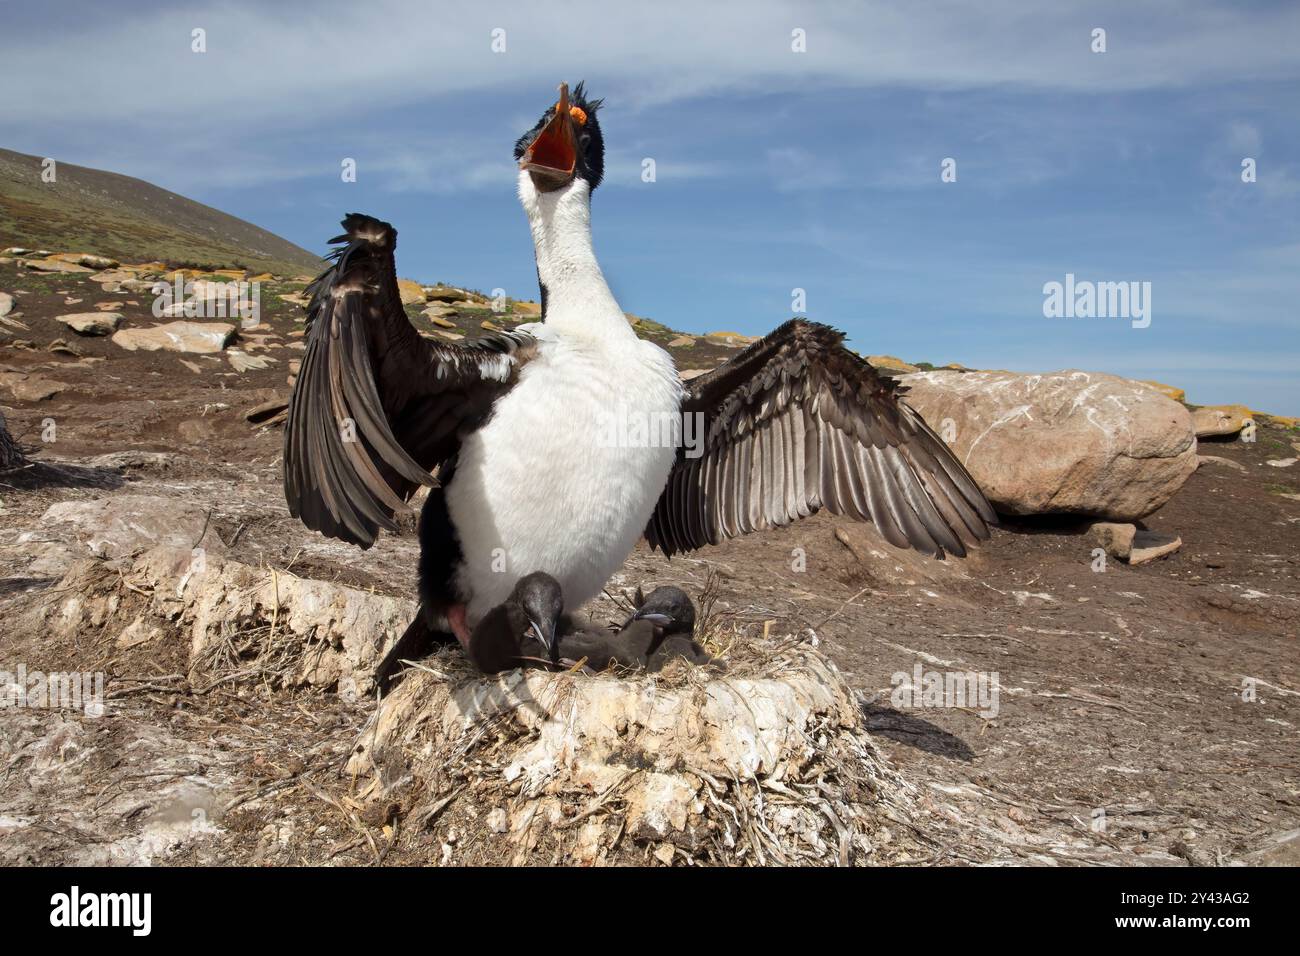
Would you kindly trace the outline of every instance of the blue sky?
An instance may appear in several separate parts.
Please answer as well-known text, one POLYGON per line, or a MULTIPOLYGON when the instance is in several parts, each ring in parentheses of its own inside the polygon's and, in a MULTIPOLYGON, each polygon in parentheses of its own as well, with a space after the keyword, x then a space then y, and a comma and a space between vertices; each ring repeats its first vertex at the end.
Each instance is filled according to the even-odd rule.
POLYGON ((799 4, 760 0, 742 4, 286 3, 265 9, 230 0, 220 3, 136 5, 130 13, 97 3, 4 4, 0 55, 9 94, 0 103, 0 146, 138 176, 240 216, 320 252, 345 211, 368 211, 398 226, 400 274, 535 297, 535 274, 525 220, 513 193, 512 144, 550 102, 557 82, 584 79, 601 96, 609 169, 592 207, 598 256, 624 308, 691 332, 726 329, 761 335, 789 316, 792 288, 805 288, 809 317, 844 328, 857 350, 982 368, 1098 370, 1181 385, 1195 403, 1241 402, 1280 413, 1300 414, 1300 8, 1295 3, 943 3, 799 4), (1152 324, 1137 330, 1125 319, 1044 319, 1043 283, 1077 279, 1151 282, 1152 324), (340 181, 342 158, 357 159, 358 182, 340 181), (191 29, 207 30, 207 53, 191 53, 191 29), (1257 182, 1241 182, 1242 158, 1256 159, 1257 182), (641 182, 641 160, 656 160, 657 182, 641 182), (957 182, 941 182, 943 159, 956 160, 957 182), (1096 27, 1106 30, 1106 53, 1090 50, 1096 27), (791 51, 793 29, 805 30, 807 52, 791 51), (505 53, 490 49, 495 28, 505 30, 505 53))

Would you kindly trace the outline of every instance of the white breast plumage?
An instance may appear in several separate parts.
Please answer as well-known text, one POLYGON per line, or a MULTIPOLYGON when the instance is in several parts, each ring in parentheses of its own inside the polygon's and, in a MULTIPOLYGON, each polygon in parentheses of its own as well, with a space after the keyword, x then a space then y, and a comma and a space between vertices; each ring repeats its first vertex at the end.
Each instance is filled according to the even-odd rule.
POLYGON ((622 428, 626 422, 660 422, 678 415, 682 391, 671 358, 660 348, 631 336, 613 339, 562 334, 540 325, 532 327, 541 342, 538 355, 523 368, 518 384, 497 402, 491 420, 463 443, 454 479, 447 488, 448 508, 458 533, 463 559, 456 584, 467 600, 470 624, 507 597, 516 580, 532 571, 545 570, 561 584, 567 608, 573 609, 596 594, 629 553, 644 530, 677 453, 664 429, 622 428))

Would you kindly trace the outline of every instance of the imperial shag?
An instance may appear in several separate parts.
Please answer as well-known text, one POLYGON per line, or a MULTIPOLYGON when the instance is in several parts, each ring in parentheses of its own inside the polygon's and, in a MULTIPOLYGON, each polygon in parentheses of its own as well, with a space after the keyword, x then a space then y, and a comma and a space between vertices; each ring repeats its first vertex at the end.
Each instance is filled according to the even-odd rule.
POLYGON ((604 151, 596 102, 578 86, 571 97, 563 85, 558 101, 516 145, 519 196, 530 223, 542 296, 542 320, 462 345, 425 340, 408 320, 400 300, 394 257, 398 235, 391 225, 357 213, 346 217, 334 264, 311 286, 306 349, 290 402, 284 449, 285 486, 290 512, 314 530, 367 548, 408 509, 407 502, 421 484, 431 488, 420 519, 419 618, 382 670, 412 653, 421 631, 452 632, 466 646, 473 627, 527 575, 541 570, 556 580, 570 611, 596 595, 642 537, 669 556, 789 522, 821 510, 873 523, 890 543, 942 557, 987 536, 995 514, 972 478, 925 422, 865 360, 842 347, 841 332, 800 318, 787 322, 713 371, 682 384, 668 352, 637 337, 606 283, 592 248, 590 200, 603 175, 604 151), (680 423, 688 415, 704 424, 698 448, 672 441, 610 441, 610 419, 680 423))

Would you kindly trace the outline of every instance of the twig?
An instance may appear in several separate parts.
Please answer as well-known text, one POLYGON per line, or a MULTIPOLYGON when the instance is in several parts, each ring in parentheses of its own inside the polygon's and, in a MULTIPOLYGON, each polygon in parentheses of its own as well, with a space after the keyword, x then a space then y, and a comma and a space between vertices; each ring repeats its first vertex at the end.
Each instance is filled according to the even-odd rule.
POLYGON ((831 620, 837 616, 848 606, 864 594, 873 589, 870 587, 864 587, 841 605, 826 618, 813 628, 814 631, 819 631, 831 620))
POLYGON ((573 817, 555 824, 555 829, 563 829, 571 826, 589 817, 598 811, 614 797, 624 782, 638 772, 635 768, 628 771, 594 800, 582 811, 573 817))

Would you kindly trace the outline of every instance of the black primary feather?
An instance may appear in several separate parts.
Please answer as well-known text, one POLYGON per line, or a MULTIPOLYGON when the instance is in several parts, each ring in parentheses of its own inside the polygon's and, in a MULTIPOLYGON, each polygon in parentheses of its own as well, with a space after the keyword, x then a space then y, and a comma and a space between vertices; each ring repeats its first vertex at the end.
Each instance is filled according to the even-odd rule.
POLYGON ((433 471, 454 457, 464 436, 485 423, 496 399, 513 385, 520 365, 533 356, 536 342, 526 333, 504 332, 464 346, 428 341, 412 326, 401 303, 394 261, 397 233, 390 224, 354 212, 343 221, 345 233, 332 241, 342 247, 331 254, 334 264, 311 285, 304 357, 290 400, 284 443, 284 489, 290 513, 321 533, 369 548, 380 529, 396 530, 396 514, 408 512, 406 502, 419 485, 434 485, 433 471))

